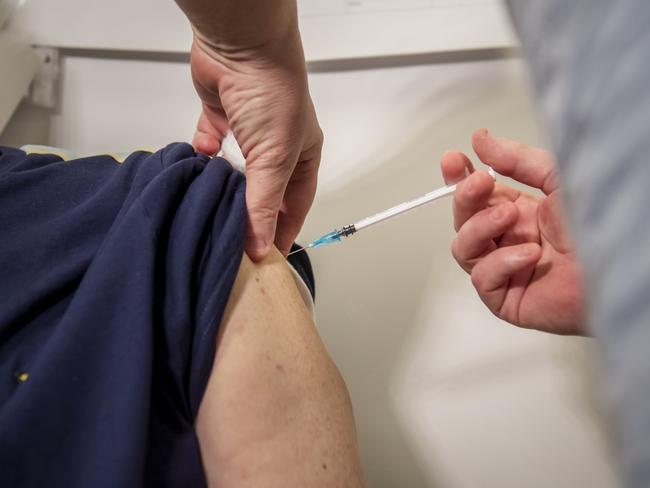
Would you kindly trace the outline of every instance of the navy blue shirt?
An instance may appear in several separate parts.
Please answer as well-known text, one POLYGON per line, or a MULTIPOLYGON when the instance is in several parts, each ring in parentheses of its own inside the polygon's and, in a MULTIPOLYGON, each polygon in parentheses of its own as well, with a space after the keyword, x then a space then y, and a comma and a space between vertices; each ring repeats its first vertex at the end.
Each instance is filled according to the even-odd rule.
POLYGON ((206 483, 193 424, 212 367, 218 327, 242 257, 246 221, 244 177, 223 160, 195 154, 188 144, 173 144, 154 154, 137 152, 121 164, 106 155, 67 162, 50 155, 28 155, 17 149, 0 148, 0 486, 58 486, 62 487, 201 486, 206 483))

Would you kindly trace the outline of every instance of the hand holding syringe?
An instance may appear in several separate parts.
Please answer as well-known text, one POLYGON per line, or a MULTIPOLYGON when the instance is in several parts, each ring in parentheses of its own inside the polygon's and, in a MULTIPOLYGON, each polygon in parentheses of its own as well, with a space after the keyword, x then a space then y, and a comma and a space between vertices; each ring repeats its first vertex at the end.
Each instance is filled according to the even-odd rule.
MULTIPOLYGON (((425 194, 425 195, 397 205, 374 215, 363 219, 353 224, 343 226, 340 230, 336 229, 324 235, 308 244, 306 248, 315 248, 341 241, 342 237, 348 237, 362 230, 371 226, 385 221, 419 207, 434 201, 453 194, 456 189, 456 184, 448 186, 445 186, 425 194)), ((488 173, 496 180, 496 174, 492 168, 488 168, 488 173)), ((304 250, 302 248, 289 254, 292 254, 304 250)))

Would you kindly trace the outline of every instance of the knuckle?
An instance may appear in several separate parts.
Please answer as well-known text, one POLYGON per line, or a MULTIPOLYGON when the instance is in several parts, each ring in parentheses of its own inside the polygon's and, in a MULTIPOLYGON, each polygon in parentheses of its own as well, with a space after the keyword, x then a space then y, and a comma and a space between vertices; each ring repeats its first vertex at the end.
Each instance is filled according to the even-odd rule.
POLYGON ((324 133, 321 127, 317 123, 316 128, 316 143, 318 146, 322 146, 324 142, 325 136, 324 138, 324 133))
POLYGON ((472 269, 472 263, 465 258, 460 250, 461 244, 458 238, 457 238, 452 241, 451 251, 452 255, 461 268, 468 273, 470 273, 472 269))
POLYGON ((282 172, 287 165, 294 164, 297 157, 292 147, 286 144, 280 143, 262 149, 257 156, 253 158, 250 164, 252 166, 256 166, 259 170, 263 170, 269 172, 282 172))
POLYGON ((484 284, 485 282, 483 276, 475 267, 470 274, 470 276, 472 284, 476 290, 480 293, 482 292, 480 291, 484 288, 484 284))
POLYGON ((318 171, 320 164, 320 158, 310 158, 301 160, 296 166, 293 172, 293 178, 297 178, 304 179, 311 176, 317 177, 318 171))
POLYGON ((270 206, 266 205, 257 205, 248 209, 249 218, 251 222, 256 223, 265 223, 265 224, 274 222, 277 218, 278 210, 270 206))
POLYGON ((461 260, 459 252, 459 246, 458 237, 452 241, 451 247, 451 251, 452 255, 456 261, 460 264, 461 264, 461 260))

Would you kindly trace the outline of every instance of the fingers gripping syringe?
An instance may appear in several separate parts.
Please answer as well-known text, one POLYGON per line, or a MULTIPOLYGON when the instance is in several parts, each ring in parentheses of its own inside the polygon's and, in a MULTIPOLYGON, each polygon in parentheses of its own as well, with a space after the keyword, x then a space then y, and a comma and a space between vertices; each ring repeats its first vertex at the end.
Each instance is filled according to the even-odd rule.
MULTIPOLYGON (((363 219, 353 224, 343 226, 340 230, 336 229, 324 235, 308 244, 307 248, 315 248, 341 241, 343 237, 348 237, 364 229, 382 222, 434 201, 453 194, 456 188, 456 184, 442 187, 412 200, 399 204, 384 211, 363 219)), ((489 167, 488 172, 495 180, 496 175, 493 169, 489 167)), ((304 249, 299 249, 292 253, 299 252, 304 249)))

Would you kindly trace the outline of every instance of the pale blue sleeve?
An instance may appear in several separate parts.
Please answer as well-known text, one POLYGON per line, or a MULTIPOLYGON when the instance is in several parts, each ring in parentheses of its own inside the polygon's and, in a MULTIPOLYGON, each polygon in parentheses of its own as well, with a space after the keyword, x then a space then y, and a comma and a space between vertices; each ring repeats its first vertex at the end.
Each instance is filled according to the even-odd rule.
POLYGON ((585 269, 590 323, 601 349, 603 364, 603 392, 611 410, 621 455, 626 487, 650 487, 650 3, 646 0, 607 1, 603 0, 510 0, 510 9, 529 63, 539 105, 558 158, 561 179, 566 195, 566 205, 577 243, 579 255, 585 269))

